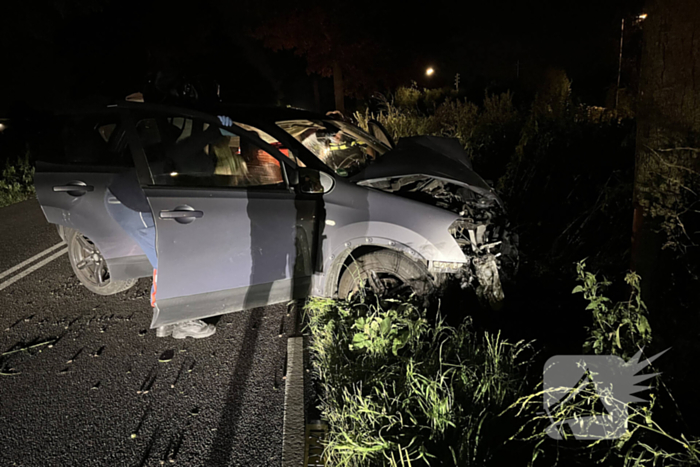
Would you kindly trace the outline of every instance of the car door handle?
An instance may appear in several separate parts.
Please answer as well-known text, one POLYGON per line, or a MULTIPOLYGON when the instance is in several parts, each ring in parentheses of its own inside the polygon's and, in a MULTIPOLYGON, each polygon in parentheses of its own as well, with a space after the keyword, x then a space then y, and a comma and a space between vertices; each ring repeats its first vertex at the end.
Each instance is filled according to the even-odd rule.
POLYGON ((199 218, 203 217, 203 211, 178 211, 174 210, 172 211, 161 211, 160 214, 161 219, 168 219, 189 218, 199 218))
POLYGON ((164 210, 160 211, 159 215, 161 219, 173 219, 180 223, 189 223, 194 221, 195 219, 203 217, 204 213, 193 208, 185 205, 186 206, 179 206, 172 210, 164 210))
POLYGON ((87 184, 81 181, 72 181, 65 185, 53 186, 53 192, 64 192, 72 196, 81 196, 88 192, 94 191, 94 187, 87 184))

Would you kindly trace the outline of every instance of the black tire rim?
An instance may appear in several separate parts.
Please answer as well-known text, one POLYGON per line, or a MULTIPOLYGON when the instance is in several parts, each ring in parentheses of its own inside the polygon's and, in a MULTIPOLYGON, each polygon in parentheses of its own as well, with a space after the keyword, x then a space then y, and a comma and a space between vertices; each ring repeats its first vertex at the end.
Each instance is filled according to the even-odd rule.
POLYGON ((108 268, 105 260, 96 246, 89 238, 77 232, 72 243, 71 253, 73 264, 75 265, 76 273, 81 279, 97 287, 105 287, 109 285, 111 281, 108 268))

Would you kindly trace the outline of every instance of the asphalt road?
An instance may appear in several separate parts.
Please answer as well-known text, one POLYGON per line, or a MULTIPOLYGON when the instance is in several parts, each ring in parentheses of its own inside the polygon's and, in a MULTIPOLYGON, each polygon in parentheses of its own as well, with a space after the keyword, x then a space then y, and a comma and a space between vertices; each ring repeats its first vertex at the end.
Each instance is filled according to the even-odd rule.
MULTIPOLYGON (((0 466, 72 466, 76 465, 142 466, 171 465, 194 466, 273 466, 281 464, 284 390, 278 370, 284 358, 285 345, 280 345, 280 326, 286 314, 286 306, 275 306, 225 315, 219 320, 215 336, 201 340, 157 338, 149 326, 152 312, 149 303, 150 279, 142 279, 134 288, 111 297, 98 296, 85 289, 74 276, 65 253, 0 291, 0 466)), ((0 209, 0 274, 61 241, 54 226, 47 224, 36 199, 0 209)), ((0 278, 1 286, 22 270, 0 278)))

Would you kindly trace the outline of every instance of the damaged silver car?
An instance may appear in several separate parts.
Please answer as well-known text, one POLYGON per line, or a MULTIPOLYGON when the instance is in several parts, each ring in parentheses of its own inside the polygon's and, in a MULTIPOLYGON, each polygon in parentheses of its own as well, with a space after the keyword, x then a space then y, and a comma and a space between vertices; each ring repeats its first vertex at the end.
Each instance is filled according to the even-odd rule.
MULTIPOLYGON (((358 185, 397 195, 421 203, 448 210, 460 216, 446 228, 464 254, 464 261, 442 261, 426 258, 428 282, 438 287, 452 277, 459 281, 462 287, 474 289, 480 297, 497 306, 504 298, 502 282, 513 279, 518 267, 517 235, 510 230, 503 203, 495 192, 473 169, 470 159, 457 139, 428 136, 419 136, 400 139, 396 145, 385 129, 376 120, 369 123, 373 138, 345 122, 296 120, 277 123, 300 141, 338 175, 358 185), (314 136, 320 135, 325 144, 319 144, 314 136)), ((372 283, 377 283, 366 270, 352 267, 345 274, 364 277, 372 283)), ((431 227, 426 216, 424 229, 431 227)))
POLYGON ((35 180, 37 196, 48 221, 58 225, 59 234, 69 243, 70 261, 79 280, 93 292, 106 295, 129 289, 137 278, 151 276, 153 270, 143 250, 108 213, 105 194, 113 179, 128 170, 135 170, 154 219, 158 269, 152 328, 311 296, 345 298, 367 284, 382 295, 405 289, 426 296, 453 279, 495 305, 503 300, 502 281, 512 278, 518 266, 517 237, 510 231, 502 203, 491 187, 473 171, 468 157, 456 140, 431 137, 404 138, 396 145, 376 121, 368 133, 351 124, 297 109, 221 106, 197 110, 125 101, 117 105, 56 117, 33 152, 37 160, 35 180))

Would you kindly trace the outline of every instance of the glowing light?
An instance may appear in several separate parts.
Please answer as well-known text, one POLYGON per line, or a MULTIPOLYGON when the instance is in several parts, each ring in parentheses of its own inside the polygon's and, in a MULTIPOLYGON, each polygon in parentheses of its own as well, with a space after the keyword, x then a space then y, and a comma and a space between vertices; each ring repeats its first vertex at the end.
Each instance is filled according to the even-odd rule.
POLYGON ((426 70, 426 75, 428 76, 432 76, 434 74, 435 70, 431 67, 426 70))
POLYGON ((174 177, 178 175, 178 172, 171 172, 170 175, 172 177, 174 177))
POLYGON ((1 132, 6 128, 4 124, 0 123, 0 132, 1 132))
POLYGON ((641 21, 645 20, 646 19, 648 15, 646 13, 639 15, 637 18, 641 21))

